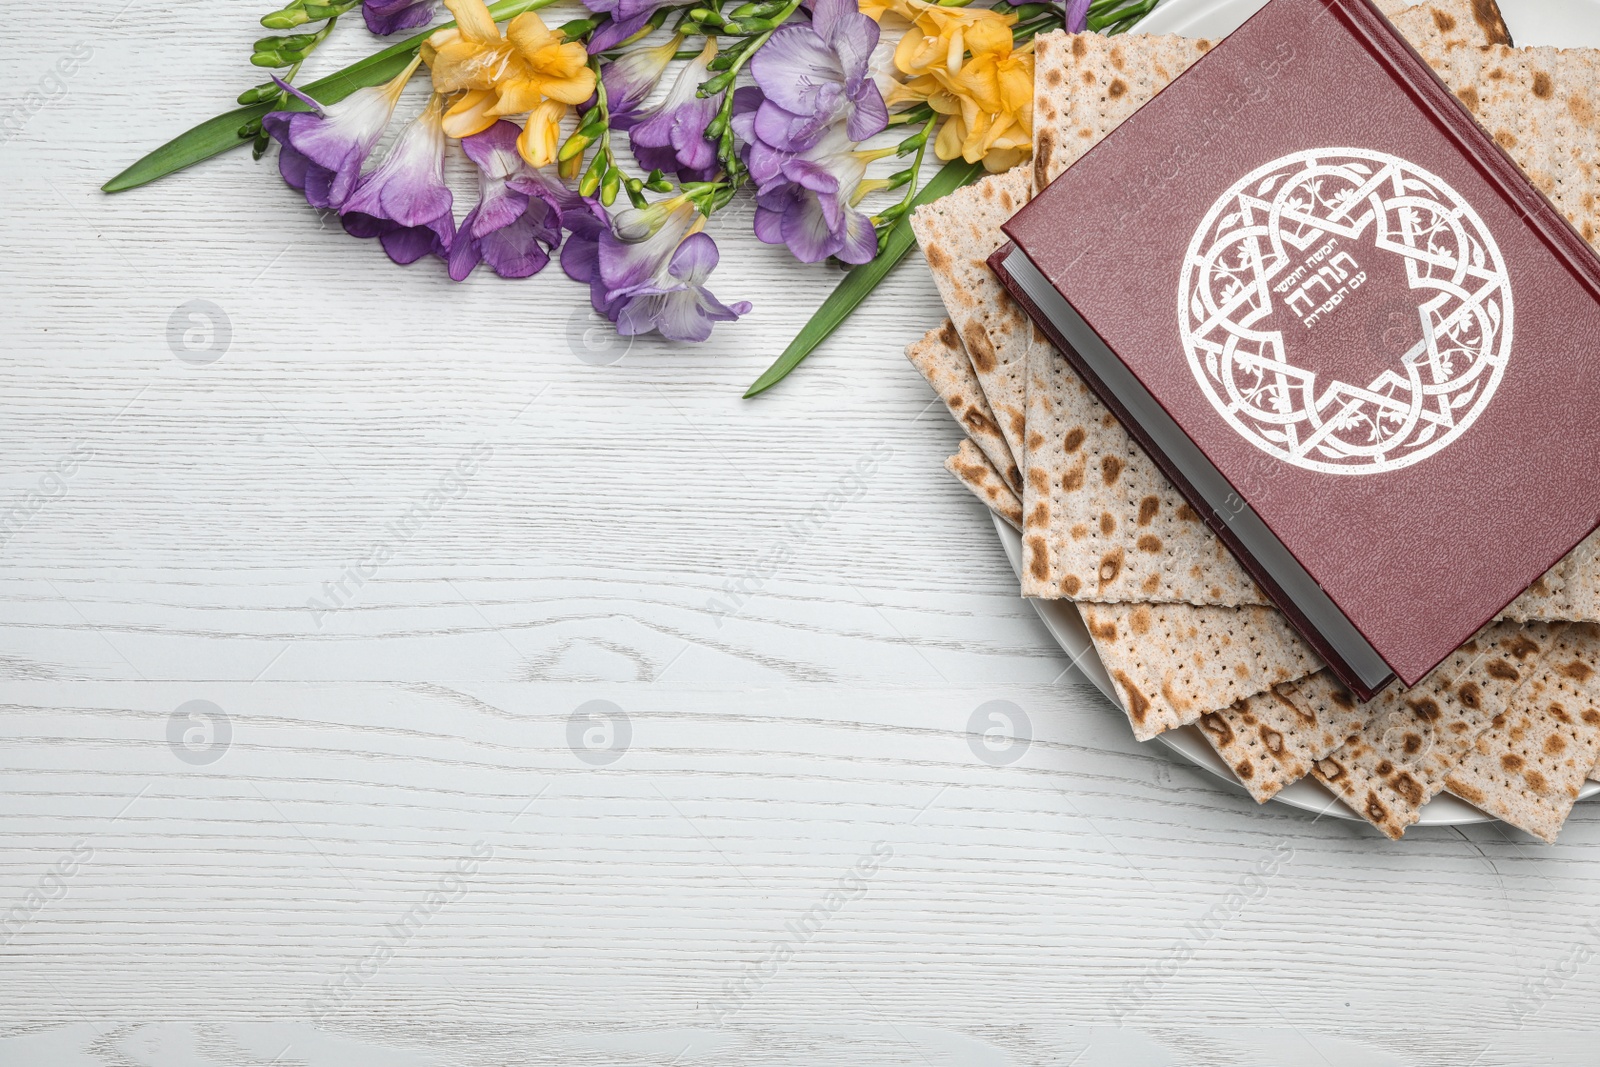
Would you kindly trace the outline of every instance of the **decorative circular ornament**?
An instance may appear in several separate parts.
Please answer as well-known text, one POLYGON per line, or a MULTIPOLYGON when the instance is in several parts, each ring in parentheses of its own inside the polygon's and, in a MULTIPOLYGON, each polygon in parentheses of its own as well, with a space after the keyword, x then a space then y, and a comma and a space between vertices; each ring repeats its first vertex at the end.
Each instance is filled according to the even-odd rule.
POLYGON ((1400 157, 1360 148, 1325 148, 1291 154, 1257 169, 1236 183, 1209 211, 1189 246, 1178 290, 1183 345, 1194 376, 1212 406, 1239 434, 1270 456, 1305 469, 1340 475, 1373 475, 1418 463, 1458 440, 1489 405, 1504 373, 1513 345, 1513 305, 1510 279, 1499 247, 1479 214, 1440 177, 1400 157))

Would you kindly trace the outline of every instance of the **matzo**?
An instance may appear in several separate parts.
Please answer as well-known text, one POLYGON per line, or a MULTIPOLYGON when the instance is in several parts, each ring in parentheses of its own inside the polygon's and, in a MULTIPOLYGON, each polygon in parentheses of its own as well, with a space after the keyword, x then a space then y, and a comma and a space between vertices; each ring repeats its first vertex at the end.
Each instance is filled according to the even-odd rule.
POLYGON ((1520 690, 1502 715, 1495 718, 1492 728, 1477 739, 1470 753, 1445 779, 1446 788, 1482 810, 1552 843, 1576 801, 1589 770, 1600 756, 1600 676, 1594 665, 1600 661, 1600 629, 1591 623, 1566 627, 1557 637, 1534 677, 1520 690))
POLYGON ((1205 715, 1196 723, 1210 745, 1229 766, 1253 798, 1264 803, 1288 785, 1307 776, 1316 762, 1339 748, 1365 725, 1370 712, 1327 670, 1297 682, 1281 685, 1229 707, 1205 715))
POLYGON ((1026 165, 1001 174, 992 175, 915 211, 911 224, 947 310, 965 346, 973 368, 1008 445, 1014 465, 1020 469, 1023 452, 1024 388, 1027 340, 1035 332, 1025 313, 1011 300, 987 266, 986 260, 1005 240, 999 228, 1029 199, 1031 180, 1026 165), (1001 354, 995 339, 1009 340, 1001 354))
POLYGON ((1409 690, 1389 689, 1372 702, 1372 716, 1356 737, 1317 764, 1312 773, 1356 812, 1390 837, 1398 839, 1419 817, 1422 806, 1444 787, 1445 779, 1471 751, 1473 745, 1510 703, 1516 693, 1536 672, 1561 629, 1560 625, 1495 623, 1452 655, 1425 682, 1409 690))
POLYGON ((1013 491, 1013 496, 1021 492, 1021 475, 1003 438, 953 323, 948 320, 906 348, 906 356, 923 376, 976 446, 980 448, 1013 491))
POLYGON ((1144 741, 1170 729, 1196 721, 1207 712, 1230 706, 1278 684, 1303 678, 1320 669, 1321 663, 1277 611, 1265 608, 1232 608, 1150 604, 1079 604, 1079 608, 1099 656, 1113 682, 1138 739, 1144 741))
POLYGON ((958 452, 945 460, 944 467, 982 502, 1012 526, 1021 530, 1021 502, 1005 483, 986 454, 969 439, 962 441, 958 452))

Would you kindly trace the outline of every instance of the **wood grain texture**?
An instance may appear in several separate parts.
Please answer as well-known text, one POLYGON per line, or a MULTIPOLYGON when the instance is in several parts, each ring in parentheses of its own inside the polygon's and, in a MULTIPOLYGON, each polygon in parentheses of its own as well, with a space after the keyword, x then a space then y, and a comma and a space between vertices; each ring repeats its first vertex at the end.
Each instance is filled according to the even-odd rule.
MULTIPOLYGON (((1073 677, 1017 588, 984 511, 940 467, 960 436, 900 350, 943 315, 925 270, 913 259, 788 383, 752 403, 737 398, 837 280, 741 235, 749 215, 718 219, 721 295, 754 299, 757 311, 701 348, 608 347, 577 289, 557 277, 448 285, 436 265, 399 269, 303 207, 270 171, 237 154, 118 198, 95 187, 158 140, 221 109, 258 74, 244 64, 261 9, 238 0, 114 3, 89 10, 19 7, 0 83, 0 118, 27 112, 1 146, 4 326, 0 392, 0 1064, 34 1067, 596 1064, 1460 1064, 1590 1063, 1600 971, 1600 817, 1581 806, 1555 848, 1495 828, 1417 831, 1397 848, 1362 827, 1265 807, 1129 737, 1123 717, 1073 677), (222 309, 231 341, 208 365, 177 359, 167 337, 173 312, 198 299, 222 309), (41 108, 27 96, 81 42, 93 54, 41 108)), ((355 28, 329 42, 328 69, 366 47, 355 28)))

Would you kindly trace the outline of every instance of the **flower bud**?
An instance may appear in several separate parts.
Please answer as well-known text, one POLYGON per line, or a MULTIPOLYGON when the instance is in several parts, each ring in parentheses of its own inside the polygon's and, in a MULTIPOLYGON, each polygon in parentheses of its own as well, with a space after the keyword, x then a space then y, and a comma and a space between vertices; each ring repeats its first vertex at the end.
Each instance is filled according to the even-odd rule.
POLYGON ((297 5, 292 5, 279 11, 268 14, 260 19, 260 23, 263 27, 276 30, 289 29, 302 25, 311 20, 311 16, 302 8, 297 5))
POLYGON ((591 137, 586 136, 580 131, 570 136, 560 150, 557 157, 558 161, 562 162, 581 157, 582 154, 593 141, 591 137))

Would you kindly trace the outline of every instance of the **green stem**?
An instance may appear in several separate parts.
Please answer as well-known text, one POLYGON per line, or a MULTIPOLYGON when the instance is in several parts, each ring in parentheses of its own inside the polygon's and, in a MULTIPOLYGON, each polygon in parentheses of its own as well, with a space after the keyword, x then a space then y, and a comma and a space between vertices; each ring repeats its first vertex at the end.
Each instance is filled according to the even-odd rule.
POLYGON ((932 137, 932 130, 939 116, 935 113, 926 122, 921 132, 922 140, 916 152, 915 160, 909 169, 913 177, 907 184, 906 192, 895 209, 892 217, 896 223, 910 211, 911 205, 917 194, 918 180, 928 145, 932 137))
MULTIPOLYGON (((105 192, 114 193, 141 186, 245 144, 252 139, 238 136, 239 127, 265 116, 271 110, 306 110, 304 105, 296 101, 279 108, 268 102, 239 108, 203 122, 141 158, 101 187, 105 192)), ((415 35, 325 77, 299 87, 323 104, 335 103, 362 88, 385 83, 406 68, 422 44, 433 32, 456 25, 452 20, 415 35)), ((489 8, 495 21, 503 21, 525 12, 550 6, 556 0, 501 0, 489 8)))
POLYGON ((1091 14, 1088 20, 1088 29, 1093 32, 1109 30, 1111 35, 1125 31, 1155 8, 1161 0, 1133 0, 1133 2, 1114 7, 1099 15, 1091 14))

